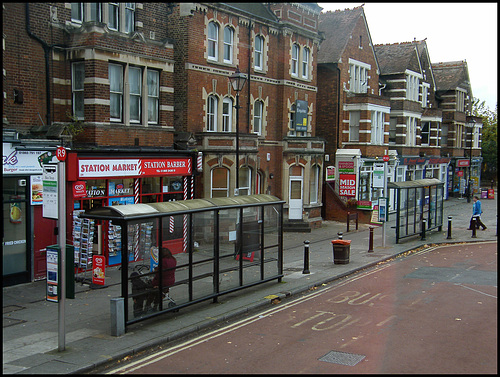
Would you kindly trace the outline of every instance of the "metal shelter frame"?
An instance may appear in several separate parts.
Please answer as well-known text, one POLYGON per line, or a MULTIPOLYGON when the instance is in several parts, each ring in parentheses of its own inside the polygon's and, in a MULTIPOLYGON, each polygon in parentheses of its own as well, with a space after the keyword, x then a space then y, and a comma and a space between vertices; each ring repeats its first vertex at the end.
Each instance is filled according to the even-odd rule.
POLYGON ((436 228, 441 232, 443 223, 443 197, 444 183, 437 179, 432 178, 412 181, 396 182, 388 182, 387 188, 396 190, 396 244, 400 239, 417 235, 424 235, 426 230, 432 230, 436 228))
POLYGON ((210 299, 217 303, 218 296, 277 279, 280 283, 283 276, 283 201, 271 195, 260 194, 225 198, 195 199, 182 201, 108 206, 92 209, 79 216, 85 218, 111 221, 121 227, 122 258, 121 263, 121 295, 125 303, 124 313, 126 325, 210 299), (170 219, 180 216, 184 225, 184 250, 175 254, 176 267, 163 266, 163 260, 159 251, 168 239, 170 219), (137 279, 137 275, 146 282, 148 278, 159 277, 159 286, 135 290, 133 284, 137 279), (175 283, 169 287, 164 286, 164 274, 175 274, 175 283), (143 302, 157 302, 158 308, 144 308, 143 302))

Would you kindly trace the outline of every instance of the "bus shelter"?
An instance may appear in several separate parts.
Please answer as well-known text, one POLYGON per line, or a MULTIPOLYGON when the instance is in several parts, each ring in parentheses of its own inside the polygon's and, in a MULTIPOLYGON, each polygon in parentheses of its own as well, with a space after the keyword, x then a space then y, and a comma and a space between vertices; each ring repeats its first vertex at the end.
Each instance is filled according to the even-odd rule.
POLYGON ((432 230, 436 228, 441 231, 443 223, 443 197, 444 183, 437 179, 432 178, 412 181, 398 182, 388 182, 387 187, 395 190, 396 206, 396 244, 400 239, 417 235, 421 235, 424 229, 425 222, 425 230, 432 230))
POLYGON ((143 204, 115 205, 92 209, 80 215, 82 218, 108 220, 121 227, 122 256, 121 261, 121 295, 124 299, 125 308, 124 313, 126 325, 210 299, 217 303, 218 296, 277 279, 280 283, 283 276, 283 201, 273 196, 261 194, 226 198, 199 199, 143 204), (183 246, 174 249, 168 241, 174 225, 181 218, 183 225, 183 246))

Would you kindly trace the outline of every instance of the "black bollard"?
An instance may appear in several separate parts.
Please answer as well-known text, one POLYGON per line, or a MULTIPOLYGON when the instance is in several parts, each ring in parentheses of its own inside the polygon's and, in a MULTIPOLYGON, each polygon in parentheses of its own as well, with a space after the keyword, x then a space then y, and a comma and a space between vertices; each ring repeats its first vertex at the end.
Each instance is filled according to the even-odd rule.
POLYGON ((375 227, 371 226, 369 228, 369 247, 368 252, 372 252, 374 251, 373 248, 374 229, 374 228, 375 227))
POLYGON ((341 232, 336 233, 338 234, 338 239, 343 239, 343 233, 341 232))
POLYGON ((476 219, 477 219, 476 216, 473 216, 471 221, 472 233, 471 238, 477 238, 476 235, 477 226, 476 219))
POLYGON ((452 238, 451 234, 452 224, 452 216, 448 216, 448 230, 447 239, 451 239, 452 238))
POLYGON ((304 242, 304 268, 302 273, 304 274, 308 274, 310 273, 309 268, 309 243, 311 243, 307 240, 305 241, 304 242))
POLYGON ((422 236, 421 240, 426 240, 426 221, 424 218, 422 221, 422 236))

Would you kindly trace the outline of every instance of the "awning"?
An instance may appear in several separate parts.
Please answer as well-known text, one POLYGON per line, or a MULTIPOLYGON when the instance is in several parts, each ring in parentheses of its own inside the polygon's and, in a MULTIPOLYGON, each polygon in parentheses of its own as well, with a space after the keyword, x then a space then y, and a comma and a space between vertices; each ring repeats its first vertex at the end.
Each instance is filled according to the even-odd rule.
POLYGON ((442 185, 444 185, 444 182, 434 178, 430 178, 432 179, 424 179, 411 181, 395 182, 388 182, 387 186, 388 188, 399 189, 403 189, 423 187, 442 185))

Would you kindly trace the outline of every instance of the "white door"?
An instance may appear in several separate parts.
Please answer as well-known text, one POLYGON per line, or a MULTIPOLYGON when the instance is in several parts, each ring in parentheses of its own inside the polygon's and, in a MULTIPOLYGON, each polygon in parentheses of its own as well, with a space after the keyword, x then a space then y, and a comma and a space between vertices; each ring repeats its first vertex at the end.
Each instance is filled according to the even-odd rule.
POLYGON ((289 198, 289 220, 302 220, 303 193, 303 181, 302 177, 290 177, 289 198))

